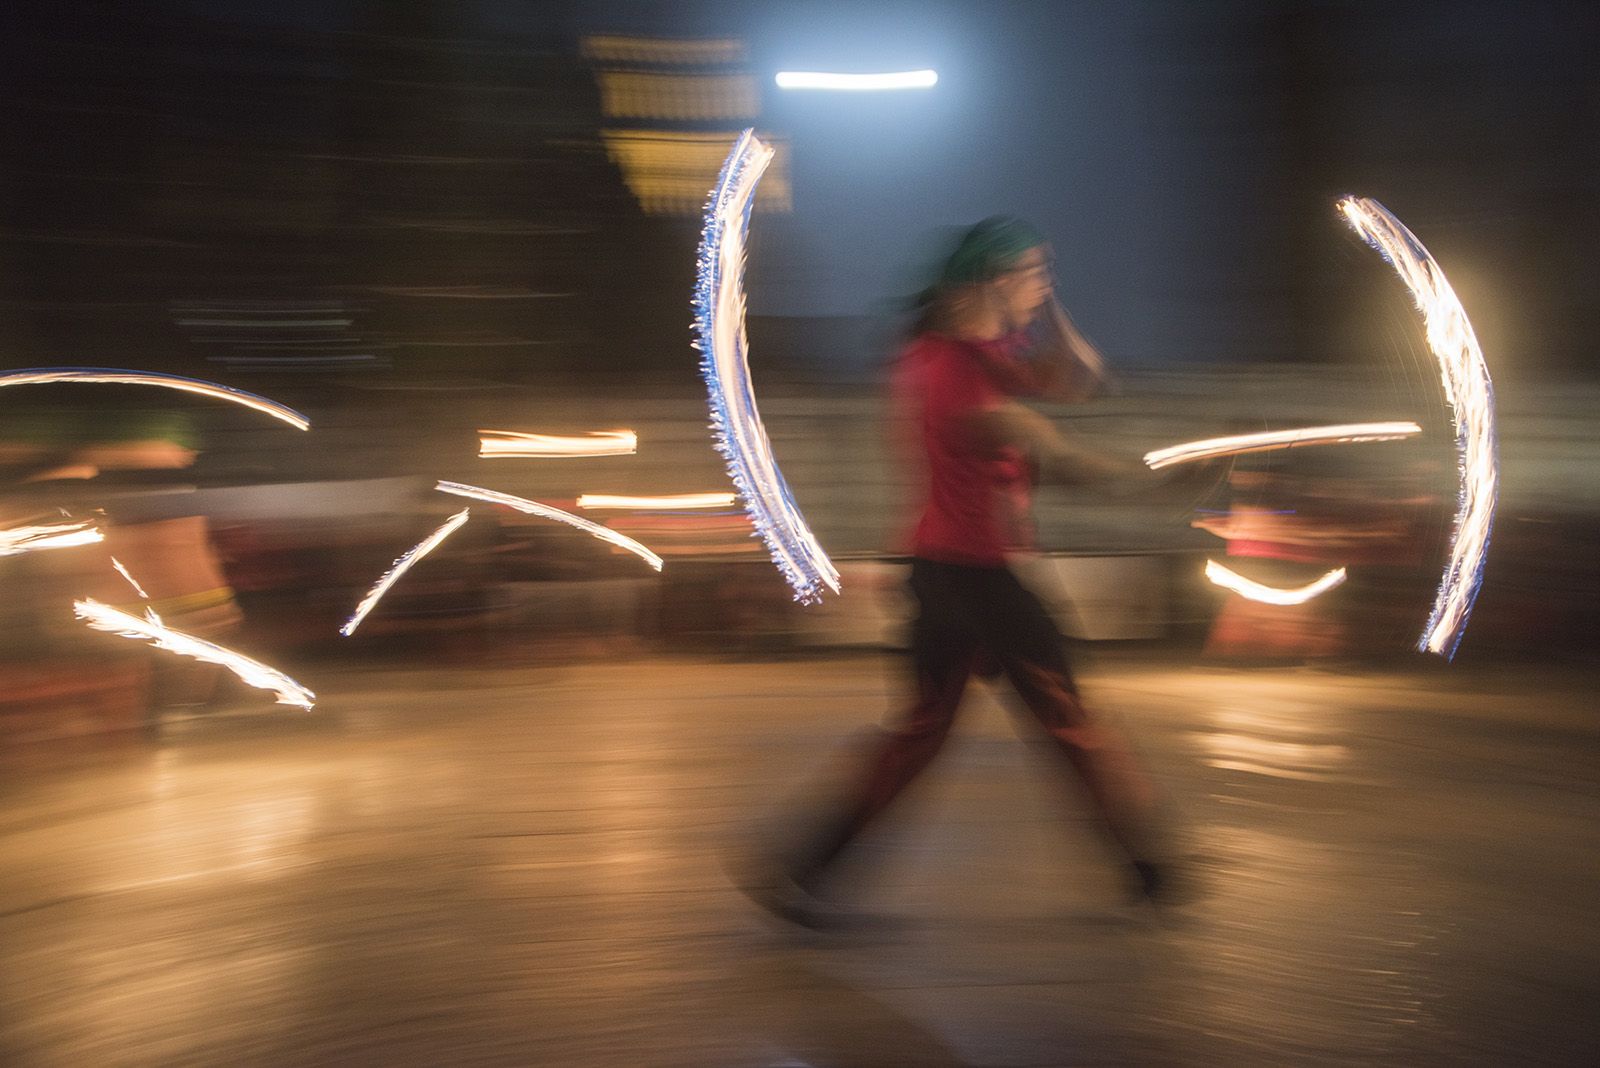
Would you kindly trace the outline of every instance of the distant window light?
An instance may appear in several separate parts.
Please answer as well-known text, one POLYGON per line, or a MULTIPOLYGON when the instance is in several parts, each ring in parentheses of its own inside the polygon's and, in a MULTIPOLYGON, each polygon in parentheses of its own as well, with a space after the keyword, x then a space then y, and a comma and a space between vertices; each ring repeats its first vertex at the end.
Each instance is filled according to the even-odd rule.
POLYGON ((776 73, 776 84, 782 89, 803 89, 869 91, 932 88, 938 81, 937 71, 930 69, 883 73, 838 73, 795 71, 783 71, 776 73))

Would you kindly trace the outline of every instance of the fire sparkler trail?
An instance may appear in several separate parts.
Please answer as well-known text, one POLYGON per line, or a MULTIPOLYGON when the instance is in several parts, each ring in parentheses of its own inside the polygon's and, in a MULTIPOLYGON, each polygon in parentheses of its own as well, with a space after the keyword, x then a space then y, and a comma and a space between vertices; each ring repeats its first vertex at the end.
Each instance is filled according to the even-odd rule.
POLYGON ((1184 443, 1153 451, 1145 455, 1144 462, 1153 470, 1177 464, 1224 456, 1312 445, 1343 444, 1397 440, 1421 433, 1421 427, 1413 422, 1379 422, 1371 423, 1333 425, 1227 436, 1184 443))
POLYGON ((205 640, 167 628, 156 617, 141 618, 90 599, 74 600, 74 614, 94 629, 148 642, 154 647, 205 662, 217 664, 226 668, 250 686, 275 692, 278 703, 311 710, 316 695, 284 674, 257 661, 205 640))
POLYGON ((594 431, 581 435, 567 436, 495 430, 480 430, 480 458, 553 458, 631 455, 637 452, 637 435, 631 430, 594 431))
MULTIPOLYGON (((142 600, 149 600, 148 595, 141 585, 137 582, 123 564, 115 557, 111 557, 112 566, 131 586, 142 600)), ((147 608, 147 615, 154 616, 153 611, 147 608)), ((154 617, 158 623, 160 617, 154 617)))
POLYGON ((507 506, 519 511, 568 524, 640 557, 658 572, 663 568, 662 558, 639 542, 608 528, 563 510, 512 495, 479 487, 448 481, 439 481, 435 489, 445 493, 507 506))
POLYGON ((1391 213, 1374 199, 1350 196, 1337 203, 1348 224, 1396 269, 1423 317, 1428 344, 1437 359, 1456 430, 1459 478, 1458 503, 1450 551, 1428 623, 1418 640, 1417 648, 1452 658, 1464 632, 1479 589, 1493 525, 1498 492, 1498 470, 1493 387, 1482 352, 1469 319, 1440 267, 1420 241, 1391 213))
POLYGON ((1215 584, 1256 602, 1282 606, 1301 604, 1343 583, 1347 576, 1346 569, 1341 567, 1327 573, 1307 585, 1291 589, 1280 589, 1263 585, 1245 577, 1212 560, 1207 560, 1204 575, 1215 584))
POLYGON ((31 384, 46 384, 68 382, 125 384, 157 386, 201 395, 238 404, 278 419, 304 431, 309 429, 309 420, 298 412, 279 403, 252 393, 208 381, 161 373, 109 368, 36 368, 0 373, 0 388, 31 384))
POLYGON ((468 520, 470 509, 464 509, 449 518, 430 535, 396 560, 392 566, 377 582, 359 604, 350 618, 340 629, 341 634, 348 637, 354 633, 364 619, 393 584, 414 565, 440 544, 452 533, 468 520))
POLYGON ((39 550, 72 547, 104 541, 104 533, 90 521, 67 521, 67 522, 24 525, 0 530, 0 557, 20 554, 39 550))
POLYGON ((706 492, 651 496, 629 496, 598 494, 584 494, 577 497, 577 508, 591 510, 643 510, 670 511, 731 508, 737 499, 733 493, 706 492))
POLYGON ((803 603, 820 602, 822 587, 839 592, 838 573, 805 521, 775 461, 770 442, 757 409, 748 364, 742 277, 754 189, 775 153, 748 129, 737 139, 711 194, 698 256, 698 275, 694 298, 696 328, 716 447, 727 462, 729 474, 775 564, 803 603))

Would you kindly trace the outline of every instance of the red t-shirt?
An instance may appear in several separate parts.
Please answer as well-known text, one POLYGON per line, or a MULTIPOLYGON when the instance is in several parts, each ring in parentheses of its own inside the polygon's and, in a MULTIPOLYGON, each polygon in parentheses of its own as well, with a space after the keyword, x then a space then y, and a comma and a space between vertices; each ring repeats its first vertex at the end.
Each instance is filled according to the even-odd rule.
POLYGON ((922 559, 973 566, 1004 566, 1008 550, 1027 547, 1033 541, 1029 513, 1033 473, 1025 455, 1016 449, 984 447, 975 437, 970 421, 975 413, 996 408, 1012 397, 1037 392, 1043 383, 1032 365, 1023 357, 1027 344, 1025 335, 1015 334, 990 342, 973 342, 928 332, 913 339, 897 363, 892 381, 895 400, 909 430, 908 448, 924 503, 911 538, 911 552, 922 559))

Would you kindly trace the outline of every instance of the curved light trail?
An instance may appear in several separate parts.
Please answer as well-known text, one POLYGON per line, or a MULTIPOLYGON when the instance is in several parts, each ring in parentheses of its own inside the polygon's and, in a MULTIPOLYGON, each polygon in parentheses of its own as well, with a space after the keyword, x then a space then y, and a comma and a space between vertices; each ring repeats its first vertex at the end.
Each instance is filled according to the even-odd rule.
POLYGON ((1346 444, 1398 440, 1421 433, 1421 427, 1414 422, 1377 422, 1371 423, 1331 425, 1227 436, 1184 443, 1152 451, 1143 457, 1149 469, 1156 470, 1173 465, 1225 456, 1313 445, 1346 444))
POLYGON ((756 404, 749 368, 742 280, 751 210, 756 185, 775 153, 748 128, 738 138, 710 195, 698 257, 698 274, 694 297, 695 322, 716 448, 727 462, 728 471, 752 521, 774 561, 801 603, 819 603, 823 587, 839 592, 838 573, 804 519, 778 467, 756 404))
POLYGON ((1302 604, 1343 583, 1348 575, 1344 567, 1332 570, 1310 583, 1297 588, 1283 589, 1267 586, 1242 576, 1213 560, 1208 560, 1205 569, 1205 577, 1216 585, 1253 601, 1272 605, 1287 606, 1302 604))
POLYGON ((352 615, 340 629, 340 633, 347 637, 352 635, 364 619, 399 578, 468 520, 470 509, 465 508, 449 518, 430 535, 396 560, 389 570, 384 574, 361 601, 352 615))
POLYGON ((438 491, 471 499, 504 505, 527 514, 531 514, 568 524, 644 559, 658 572, 663 568, 662 558, 640 543, 611 529, 566 511, 509 494, 470 485, 441 480, 435 485, 438 491))
POLYGON ((1420 241, 1393 214, 1372 198, 1347 196, 1337 206, 1350 226, 1393 266, 1405 284, 1423 318, 1427 341, 1437 360, 1456 431, 1459 479, 1458 503, 1449 554, 1427 625, 1418 640, 1417 648, 1452 658, 1463 634, 1481 584, 1498 495, 1498 462, 1493 389, 1485 360, 1471 324, 1445 274, 1420 241))
POLYGON ((220 645, 168 628, 152 613, 142 618, 90 599, 74 600, 74 614, 93 629, 117 634, 124 637, 146 641, 154 647, 226 668, 251 687, 274 691, 278 703, 310 710, 315 703, 315 694, 279 671, 220 645))
POLYGON ((256 394, 208 381, 161 373, 109 368, 35 368, 0 373, 0 388, 33 384, 49 384, 69 382, 156 386, 200 395, 241 405, 280 420, 303 431, 309 429, 310 422, 304 415, 286 406, 256 394))

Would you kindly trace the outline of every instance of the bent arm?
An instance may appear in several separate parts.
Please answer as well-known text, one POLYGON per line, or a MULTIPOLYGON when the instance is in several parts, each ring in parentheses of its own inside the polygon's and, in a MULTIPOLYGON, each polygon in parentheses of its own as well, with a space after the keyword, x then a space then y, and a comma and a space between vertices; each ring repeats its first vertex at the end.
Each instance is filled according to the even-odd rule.
POLYGON ((1109 384, 1110 378, 1103 355, 1077 328, 1058 300, 1052 300, 1044 312, 1043 321, 1045 336, 1040 346, 1039 361, 1045 373, 1041 395, 1052 400, 1076 403, 1090 399, 1109 384))

